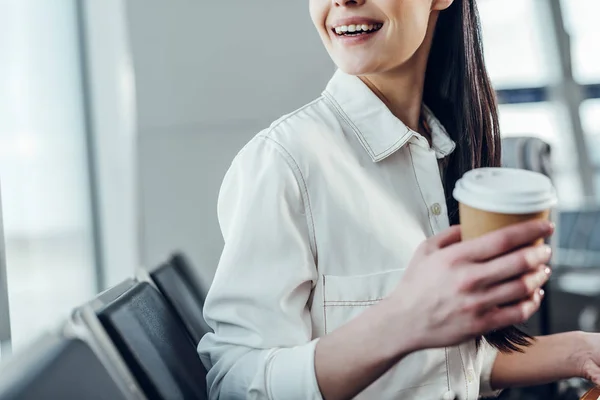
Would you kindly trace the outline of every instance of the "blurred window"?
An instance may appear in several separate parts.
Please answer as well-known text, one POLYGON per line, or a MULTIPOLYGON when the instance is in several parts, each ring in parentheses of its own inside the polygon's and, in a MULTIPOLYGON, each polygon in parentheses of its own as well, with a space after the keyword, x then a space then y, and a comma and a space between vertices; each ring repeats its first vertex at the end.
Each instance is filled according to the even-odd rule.
POLYGON ((600 26, 598 22, 598 15, 600 15, 600 1, 596 0, 562 0, 562 7, 565 18, 565 26, 571 37, 572 41, 572 51, 574 74, 575 79, 582 84, 600 83, 600 26))
POLYGON ((481 16, 485 54, 488 70, 495 85, 498 89, 542 86, 548 84, 553 76, 553 72, 546 61, 545 46, 548 36, 544 34, 536 6, 537 0, 481 0, 477 2, 481 16))
POLYGON ((591 99, 582 103, 581 110, 582 123, 586 134, 587 145, 588 153, 597 167, 600 167, 600 99, 591 99))
POLYGON ((77 27, 75 1, 0 0, 0 137, 0 170, 7 251, 8 281, 14 347, 19 347, 66 315, 72 307, 90 297, 95 292, 95 279, 87 160, 77 27))
MULTIPOLYGON (((544 139, 553 145, 553 156, 556 181, 562 207, 571 208, 582 202, 583 196, 578 177, 579 172, 574 157, 574 148, 568 114, 562 107, 550 102, 548 88, 556 83, 560 74, 551 24, 544 0, 479 0, 478 4, 481 15, 487 66, 500 101, 500 123, 503 136, 530 135, 544 139)), ((600 3, 596 0, 561 0, 565 24, 572 40, 572 60, 575 80, 584 85, 583 94, 589 98, 600 98, 600 26, 595 19, 600 9, 600 3)), ((590 99, 581 106, 581 116, 589 153, 596 164, 600 165, 600 100, 590 99)))
POLYGON ((534 136, 553 144, 559 136, 559 124, 556 107, 552 102, 540 102, 538 103, 508 104, 500 104, 500 123, 502 127, 502 132, 504 136, 534 136))

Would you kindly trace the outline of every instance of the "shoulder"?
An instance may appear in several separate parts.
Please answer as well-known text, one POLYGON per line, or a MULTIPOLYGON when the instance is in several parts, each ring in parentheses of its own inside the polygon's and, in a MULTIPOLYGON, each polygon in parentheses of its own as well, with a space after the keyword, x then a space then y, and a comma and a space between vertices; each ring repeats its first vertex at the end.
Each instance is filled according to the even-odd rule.
POLYGON ((230 210, 235 209, 236 204, 266 204, 274 199, 287 204, 288 209, 311 218, 309 194, 307 181, 308 173, 320 162, 321 156, 320 149, 327 138, 337 135, 339 124, 337 115, 330 107, 325 98, 320 97, 312 102, 274 121, 271 125, 254 136, 235 157, 223 180, 219 195, 219 220, 226 224, 230 216, 230 210))
POLYGON ((236 158, 252 158, 257 155, 264 157, 266 152, 273 152, 278 154, 291 164, 301 164, 301 160, 309 157, 325 145, 340 128, 339 117, 324 97, 320 97, 300 108, 276 120, 267 128, 258 133, 245 145, 236 158))

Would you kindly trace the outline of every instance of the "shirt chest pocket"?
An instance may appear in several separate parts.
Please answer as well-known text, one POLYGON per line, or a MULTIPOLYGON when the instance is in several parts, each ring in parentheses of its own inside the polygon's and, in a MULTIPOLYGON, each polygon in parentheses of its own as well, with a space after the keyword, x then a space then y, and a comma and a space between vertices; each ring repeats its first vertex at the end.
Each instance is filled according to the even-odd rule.
POLYGON ((323 297, 325 324, 325 334, 329 333, 356 317, 372 305, 376 304, 391 293, 397 285, 403 274, 403 269, 389 271, 365 275, 343 276, 327 275, 323 276, 323 297))
MULTIPOLYGON (((376 398, 381 399, 436 398, 447 389, 449 384, 447 361, 447 350, 443 349, 430 349, 410 354, 362 393, 356 399, 365 399, 376 398)), ((391 294, 402 277, 404 270, 400 269, 366 275, 348 276, 342 276, 324 275, 322 281, 324 316, 324 326, 325 334, 330 333, 358 316, 369 307, 374 305, 391 294)))

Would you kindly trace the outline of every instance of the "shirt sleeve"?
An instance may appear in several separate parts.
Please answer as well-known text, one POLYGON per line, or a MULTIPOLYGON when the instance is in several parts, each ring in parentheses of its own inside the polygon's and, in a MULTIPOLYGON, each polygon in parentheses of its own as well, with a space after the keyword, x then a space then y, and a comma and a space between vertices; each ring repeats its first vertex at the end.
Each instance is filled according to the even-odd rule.
POLYGON ((480 349, 482 364, 480 379, 480 396, 484 398, 495 397, 499 396, 502 390, 493 390, 491 384, 491 377, 494 364, 498 354, 498 350, 493 347, 483 339, 480 349))
POLYGON ((312 324, 308 305, 312 290, 317 279, 313 229, 306 187, 298 165, 286 150, 269 136, 257 136, 239 153, 225 177, 219 197, 218 214, 225 245, 216 274, 205 304, 205 318, 215 333, 205 335, 198 347, 198 352, 208 371, 207 380, 211 399, 260 399, 289 400, 322 399, 317 383, 314 366, 314 354, 317 341, 312 339, 312 324))

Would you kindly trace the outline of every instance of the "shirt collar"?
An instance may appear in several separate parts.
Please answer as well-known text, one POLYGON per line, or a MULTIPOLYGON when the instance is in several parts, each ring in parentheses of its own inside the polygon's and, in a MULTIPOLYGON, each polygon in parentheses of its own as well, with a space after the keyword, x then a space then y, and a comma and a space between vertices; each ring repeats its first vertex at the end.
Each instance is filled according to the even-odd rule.
MULTIPOLYGON (((391 112, 383 102, 358 77, 349 75, 338 69, 328 84, 323 94, 340 113, 340 114, 352 128, 360 142, 374 162, 379 162, 403 147, 411 138, 419 134, 413 131, 395 116, 391 112)), ((446 157, 453 152, 456 146, 441 123, 433 114, 429 108, 424 105, 423 112, 432 134, 432 146, 438 159, 446 157)))

